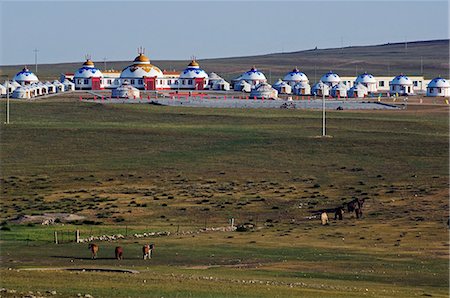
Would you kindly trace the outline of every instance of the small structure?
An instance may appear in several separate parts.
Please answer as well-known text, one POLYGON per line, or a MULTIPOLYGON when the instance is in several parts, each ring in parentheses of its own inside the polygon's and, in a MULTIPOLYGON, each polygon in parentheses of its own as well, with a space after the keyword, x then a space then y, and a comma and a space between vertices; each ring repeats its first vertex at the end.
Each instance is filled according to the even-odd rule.
POLYGON ((307 76, 296 67, 291 72, 287 73, 283 79, 283 81, 287 83, 292 87, 293 87, 298 83, 302 82, 307 83, 309 83, 309 80, 307 76))
POLYGON ((356 83, 353 87, 349 89, 347 93, 349 98, 363 98, 367 96, 368 94, 368 88, 364 85, 361 83, 356 83))
POLYGON ((427 89, 426 96, 435 97, 450 97, 450 82, 447 80, 440 77, 437 77, 430 81, 431 82, 427 85, 427 89))
POLYGON ((209 76, 204 70, 200 68, 199 64, 194 57, 190 63, 189 63, 187 68, 183 70, 180 74, 178 81, 179 88, 185 89, 200 90, 204 90, 208 85, 209 76))
POLYGON ((256 67, 252 67, 250 70, 244 73, 233 81, 234 84, 234 82, 244 80, 251 85, 254 86, 258 85, 258 84, 267 82, 267 80, 264 74, 265 73, 263 73, 256 69, 256 67))
POLYGON ((63 84, 59 81, 58 80, 54 80, 52 83, 56 88, 56 92, 59 93, 63 92, 65 91, 65 87, 64 84, 63 84))
POLYGON ((299 82, 298 83, 294 85, 293 89, 293 93, 296 95, 310 95, 311 93, 311 87, 308 82, 304 82, 299 82))
POLYGON ((0 84, 0 95, 2 95, 2 96, 7 94, 7 88, 4 86, 0 84))
POLYGON ((331 96, 336 98, 347 97, 347 92, 348 88, 347 85, 342 82, 341 82, 332 87, 330 93, 331 96))
POLYGON ((290 94, 292 93, 292 89, 291 85, 290 85, 286 82, 279 79, 272 87, 278 91, 278 94, 290 94))
POLYGON ((312 86, 311 92, 313 95, 320 96, 329 96, 330 94, 330 86, 321 81, 312 86))
POLYGON ((139 98, 140 96, 140 91, 136 88, 131 85, 130 85, 128 81, 124 81, 121 86, 117 88, 112 90, 112 98, 139 98))
POLYGON ((389 83, 390 87, 390 93, 393 94, 391 93, 402 95, 413 95, 414 93, 413 82, 405 75, 401 74, 397 76, 389 83))
POLYGON ((324 83, 330 87, 332 87, 340 83, 341 81, 340 76, 335 73, 331 71, 328 72, 321 77, 320 81, 324 83))
POLYGON ((267 99, 276 99, 278 96, 278 91, 275 89, 269 84, 265 82, 259 84, 252 89, 250 94, 250 98, 267 99))
POLYGON ((373 93, 377 92, 377 81, 373 75, 366 72, 365 72, 362 74, 358 75, 356 79, 355 80, 354 85, 358 84, 359 83, 363 85, 367 88, 368 92, 373 93))
POLYGON ((219 79, 221 80, 214 81, 211 87, 209 88, 212 90, 219 90, 226 91, 230 90, 230 84, 226 81, 223 79, 219 79))
POLYGON ((23 86, 26 85, 39 82, 39 81, 38 77, 25 66, 22 70, 14 76, 13 81, 15 81, 21 85, 23 86))
POLYGON ((76 71, 73 78, 75 85, 76 90, 86 90, 84 89, 98 90, 103 89, 103 85, 102 81, 103 75, 99 69, 95 67, 94 63, 91 61, 89 56, 86 56, 86 61, 81 68, 76 71))
POLYGON ((72 82, 66 79, 67 80, 64 80, 62 84, 64 85, 64 88, 65 92, 72 91, 76 90, 75 89, 75 84, 72 82))
POLYGON ((156 90, 159 85, 161 84, 161 80, 164 76, 162 71, 156 66, 151 64, 149 59, 144 53, 144 49, 140 48, 138 51, 138 55, 133 62, 134 63, 123 69, 120 75, 121 82, 128 81, 130 85, 141 90, 156 90))
POLYGON ((22 86, 17 88, 12 92, 11 98, 25 99, 30 99, 31 97, 31 93, 30 89, 24 86, 22 86))
POLYGON ((3 85, 8 89, 10 94, 17 88, 21 86, 20 84, 15 81, 5 81, 5 83, 3 85))
POLYGON ((252 85, 246 81, 242 79, 234 84, 234 90, 236 91, 247 92, 247 93, 251 92, 252 88, 252 85))
POLYGON ((47 85, 48 89, 48 94, 53 94, 57 92, 56 87, 55 85, 48 81, 45 84, 46 87, 47 85))

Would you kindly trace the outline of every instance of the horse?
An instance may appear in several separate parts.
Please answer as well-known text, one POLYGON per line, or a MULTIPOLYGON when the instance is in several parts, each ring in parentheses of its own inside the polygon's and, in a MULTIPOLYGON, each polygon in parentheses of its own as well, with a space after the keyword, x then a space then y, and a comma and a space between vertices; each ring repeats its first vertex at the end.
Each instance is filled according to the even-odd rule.
POLYGON ((365 201, 364 197, 363 199, 357 199, 357 198, 347 203, 347 208, 349 213, 355 211, 355 213, 358 220, 361 216, 362 218, 362 209, 365 201))
POLYGON ((115 248, 115 256, 117 260, 122 260, 123 258, 123 248, 119 246, 115 248))
POLYGON ((341 220, 343 219, 344 210, 343 207, 337 207, 335 210, 335 215, 334 220, 338 219, 341 220))
POLYGON ((88 248, 91 252, 92 256, 92 259, 96 259, 97 258, 97 254, 99 249, 99 246, 95 244, 91 243, 92 244, 89 244, 88 248))
POLYGON ((321 221, 322 225, 326 225, 330 224, 328 222, 328 216, 326 212, 324 210, 321 214, 321 221))
POLYGON ((143 259, 146 260, 144 259, 149 259, 151 258, 150 253, 150 245, 146 244, 143 247, 143 259))

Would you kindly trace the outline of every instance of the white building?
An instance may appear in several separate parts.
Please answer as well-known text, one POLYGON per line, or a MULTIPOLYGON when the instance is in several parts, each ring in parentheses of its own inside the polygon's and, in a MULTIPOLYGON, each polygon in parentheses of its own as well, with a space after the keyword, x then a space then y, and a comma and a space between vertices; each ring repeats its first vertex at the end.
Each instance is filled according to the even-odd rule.
POLYGON ((367 87, 361 83, 356 83, 354 86, 349 89, 347 93, 349 98, 363 98, 367 96, 369 91, 367 87))
POLYGON ((236 91, 247 92, 247 93, 251 92, 253 86, 249 83, 243 79, 236 82, 235 82, 233 87, 234 91, 236 91))
POLYGON ((365 73, 358 75, 354 83, 355 85, 359 83, 360 84, 364 85, 367 88, 368 92, 373 93, 377 92, 377 81, 375 77, 371 74, 368 74, 366 71, 365 73))
POLYGON ((13 98, 26 99, 30 99, 31 97, 31 92, 30 88, 23 86, 16 88, 12 93, 11 97, 13 98))
POLYGON ((427 87, 427 91, 426 95, 434 97, 439 96, 446 97, 450 97, 450 82, 447 80, 440 77, 437 77, 430 81, 430 82, 427 87))
POLYGON ((332 87, 340 83, 341 81, 340 76, 335 73, 334 73, 331 71, 328 72, 321 77, 320 81, 324 83, 330 87, 332 87))
POLYGON ((112 90, 112 98, 139 98, 140 96, 140 91, 136 88, 132 86, 127 82, 129 81, 124 81, 121 86, 117 88, 112 90))
POLYGON ((82 67, 77 70, 74 74, 73 78, 75 85, 75 89, 80 90, 99 90, 104 89, 103 82, 102 83, 103 76, 102 72, 97 68, 95 66, 88 56, 85 62, 82 67))
POLYGON ((278 91, 271 86, 271 85, 265 82, 262 82, 254 87, 251 91, 250 96, 251 99, 255 98, 262 99, 276 99, 278 96, 278 91))
POLYGON ((7 88, 4 86, 0 84, 0 95, 2 95, 2 96, 7 94, 7 88))
POLYGON ((39 80, 37 76, 26 67, 24 67, 21 71, 14 76, 13 81, 15 81, 21 85, 23 86, 26 85, 39 82, 39 80))
POLYGON ((397 76, 389 83, 390 87, 390 93, 393 94, 406 95, 410 95, 414 94, 413 81, 405 75, 402 74, 397 76))
POLYGON ((221 90, 226 91, 230 90, 230 83, 229 83, 220 76, 217 74, 213 72, 212 71, 209 75, 209 77, 208 88, 211 90, 221 90))
POLYGON ((202 69, 200 67, 197 61, 194 58, 189 64, 187 68, 182 71, 179 76, 178 83, 180 89, 200 90, 204 90, 208 85, 209 81, 209 77, 207 73, 202 69))
POLYGON ((264 74, 256 69, 257 68, 253 67, 250 70, 244 73, 237 78, 232 81, 233 84, 239 81, 244 80, 252 86, 255 86, 261 83, 265 83, 268 81, 267 80, 264 74))
POLYGON ((321 81, 317 83, 311 88, 311 94, 319 96, 324 96, 322 95, 329 96, 330 94, 330 86, 321 81))
POLYGON ((286 81, 282 81, 280 78, 276 83, 274 83, 272 87, 278 91, 278 94, 290 94, 292 93, 292 89, 291 85, 289 85, 286 81))
POLYGON ((292 87, 293 87, 298 83, 302 82, 305 83, 309 83, 309 80, 307 76, 302 72, 300 72, 298 68, 294 68, 291 72, 287 73, 283 79, 283 81, 287 83, 292 87))
POLYGON ((311 93, 311 87, 308 82, 298 82, 298 83, 294 85, 293 89, 293 93, 296 95, 310 95, 311 93))
POLYGON ((63 84, 57 80, 55 80, 51 83, 56 87, 56 92, 59 93, 63 92, 65 91, 65 87, 64 84, 63 84))
POLYGON ((75 84, 67 79, 62 82, 62 83, 64 86, 64 91, 74 91, 75 89, 75 84))
POLYGON ((332 87, 330 91, 330 94, 331 96, 336 98, 347 97, 347 93, 348 89, 347 85, 341 82, 332 87))

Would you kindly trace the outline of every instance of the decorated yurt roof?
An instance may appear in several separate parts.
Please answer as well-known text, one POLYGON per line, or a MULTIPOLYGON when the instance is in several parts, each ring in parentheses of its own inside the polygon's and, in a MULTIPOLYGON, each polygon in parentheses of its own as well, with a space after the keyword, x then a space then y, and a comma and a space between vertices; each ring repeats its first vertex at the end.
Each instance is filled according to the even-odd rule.
POLYGON ((352 87, 349 89, 352 91, 360 90, 363 91, 368 91, 368 88, 361 83, 357 83, 352 87))
POLYGON ((252 67, 252 69, 244 73, 240 76, 240 79, 249 80, 266 80, 266 78, 264 74, 256 69, 255 67, 252 67))
POLYGON ((308 82, 309 81, 307 76, 297 68, 294 68, 292 71, 286 74, 283 80, 286 81, 296 81, 294 82, 304 81, 308 82))
POLYGON ((26 67, 23 68, 23 69, 14 76, 13 80, 19 82, 37 82, 39 81, 37 76, 26 67))
POLYGON ((101 71, 97 68, 96 68, 94 64, 89 57, 86 57, 86 62, 84 62, 82 67, 77 70, 74 74, 74 78, 90 78, 94 77, 99 78, 103 77, 103 75, 101 71))
POLYGON ((163 77, 163 72, 159 68, 155 66, 150 63, 150 59, 144 54, 144 49, 139 47, 138 52, 138 56, 134 59, 133 64, 123 69, 120 75, 120 78, 133 78, 154 77, 163 77))
POLYGON ((438 77, 430 81, 430 82, 427 87, 430 88, 446 88, 450 87, 450 82, 444 78, 438 77))
POLYGON ((348 86, 342 82, 341 82, 337 84, 332 87, 332 90, 346 90, 344 91, 348 90, 348 86))
POLYGON ((389 83, 392 85, 411 85, 413 84, 411 80, 405 75, 402 74, 397 76, 389 83))
POLYGON ((202 69, 200 67, 198 63, 194 58, 188 65, 189 66, 180 73, 180 78, 183 79, 203 78, 208 78, 208 74, 202 69))
POLYGON ((341 80, 339 76, 335 73, 331 71, 329 71, 329 72, 325 74, 321 77, 320 81, 327 83, 339 83, 341 80))
POLYGON ((375 78, 373 75, 366 72, 365 73, 358 75, 355 81, 355 83, 376 83, 376 79, 375 78))

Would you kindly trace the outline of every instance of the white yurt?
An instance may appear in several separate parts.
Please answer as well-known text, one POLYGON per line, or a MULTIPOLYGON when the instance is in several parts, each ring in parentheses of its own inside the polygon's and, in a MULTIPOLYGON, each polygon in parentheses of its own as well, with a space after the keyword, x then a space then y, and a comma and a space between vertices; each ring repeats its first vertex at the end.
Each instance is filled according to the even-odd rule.
POLYGON ((292 93, 292 89, 291 85, 290 85, 286 82, 279 79, 272 87, 278 91, 278 94, 290 94, 292 93))
POLYGON ((21 85, 28 85, 30 84, 39 82, 38 77, 26 67, 24 67, 21 71, 14 76, 13 81, 15 81, 21 85))
POLYGON ((134 87, 142 90, 144 89, 148 89, 155 90, 158 84, 159 84, 159 80, 156 80, 156 78, 163 78, 163 72, 159 68, 155 66, 150 63, 150 59, 144 55, 143 49, 140 49, 139 54, 134 60, 133 64, 123 69, 120 75, 121 82, 127 81, 134 87), (145 82, 144 78, 152 78, 152 83, 154 83, 154 86, 148 86, 149 82, 145 82))
POLYGON ((21 86, 18 82, 14 81, 5 81, 5 83, 3 84, 8 90, 9 88, 9 93, 11 93, 17 88, 21 86))
POLYGON ((330 87, 332 87, 340 83, 341 81, 339 75, 331 71, 328 72, 321 77, 320 81, 324 83, 330 87))
POLYGON ((246 81, 242 79, 234 84, 234 91, 250 92, 251 92, 252 88, 252 85, 246 81))
POLYGON ((207 76, 209 76, 209 80, 208 84, 210 89, 212 89, 212 87, 214 84, 214 82, 218 81, 222 79, 224 79, 217 74, 218 73, 212 72, 207 76))
POLYGON ((447 80, 440 77, 437 77, 430 81, 430 82, 427 86, 427 91, 426 96, 436 97, 437 96, 446 97, 450 97, 450 82, 447 80))
POLYGON ((124 81, 121 86, 118 87, 112 90, 112 98, 139 98, 140 96, 140 91, 136 88, 131 85, 130 85, 128 81, 124 81))
POLYGON ((368 88, 364 85, 361 83, 356 83, 354 86, 349 89, 347 93, 349 98, 363 98, 367 96, 368 94, 368 88))
POLYGON ((95 67, 94 63, 92 62, 88 56, 82 67, 77 70, 74 74, 73 80, 75 84, 75 88, 78 90, 87 89, 102 89, 102 82, 103 74, 99 69, 95 67))
POLYGON ((296 95, 310 95, 311 93, 311 87, 308 82, 298 82, 298 83, 294 85, 293 89, 293 93, 296 95))
POLYGON ((229 91, 230 89, 230 84, 226 81, 223 79, 219 79, 221 80, 216 80, 210 88, 212 90, 216 90, 229 91))
POLYGON ((330 94, 330 86, 321 81, 317 83, 313 85, 313 86, 311 89, 311 94, 319 96, 324 96, 322 95, 329 96, 330 94))
POLYGON ((74 91, 75 89, 75 84, 72 82, 66 79, 63 83, 65 91, 67 92, 68 91, 74 91))
POLYGON ((180 89, 181 88, 187 89, 202 90, 208 85, 209 76, 204 70, 200 68, 199 64, 194 58, 188 65, 188 67, 181 72, 178 80, 180 89))
POLYGON ((27 99, 31 98, 30 89, 26 87, 22 86, 24 87, 19 87, 14 90, 11 96, 12 98, 27 99))
POLYGON ((377 81, 373 75, 366 72, 365 72, 362 74, 358 75, 356 79, 355 80, 354 85, 358 84, 359 83, 363 85, 367 88, 369 93, 377 92, 377 81))
POLYGON ((307 76, 297 68, 294 68, 291 72, 287 73, 283 79, 283 81, 287 83, 292 87, 293 87, 298 83, 302 82, 309 83, 309 80, 307 76))
POLYGON ((264 82, 255 86, 252 90, 250 94, 250 98, 252 99, 256 97, 256 98, 263 99, 261 98, 268 99, 277 99, 278 95, 278 91, 275 89, 269 84, 265 82, 264 82))
POLYGON ((397 94, 401 95, 410 95, 414 94, 413 81, 406 76, 406 75, 401 74, 397 76, 389 83, 390 87, 390 93, 393 94, 399 93, 397 94))
POLYGON ((336 85, 333 86, 330 91, 330 95, 335 98, 347 97, 347 93, 348 89, 347 85, 342 82, 341 82, 336 85))
POLYGON ((0 95, 6 95, 7 93, 7 88, 4 86, 0 84, 0 95))
POLYGON ((56 92, 59 93, 63 92, 65 91, 65 87, 64 84, 63 84, 59 81, 58 80, 54 80, 52 83, 56 88, 56 92))
POLYGON ((256 67, 252 67, 250 70, 242 74, 239 78, 239 80, 244 80, 253 86, 258 85, 258 84, 267 82, 267 80, 264 74, 256 69, 256 67))
POLYGON ((48 81, 46 82, 45 83, 45 84, 48 88, 48 94, 53 94, 57 92, 56 87, 55 85, 48 81))

